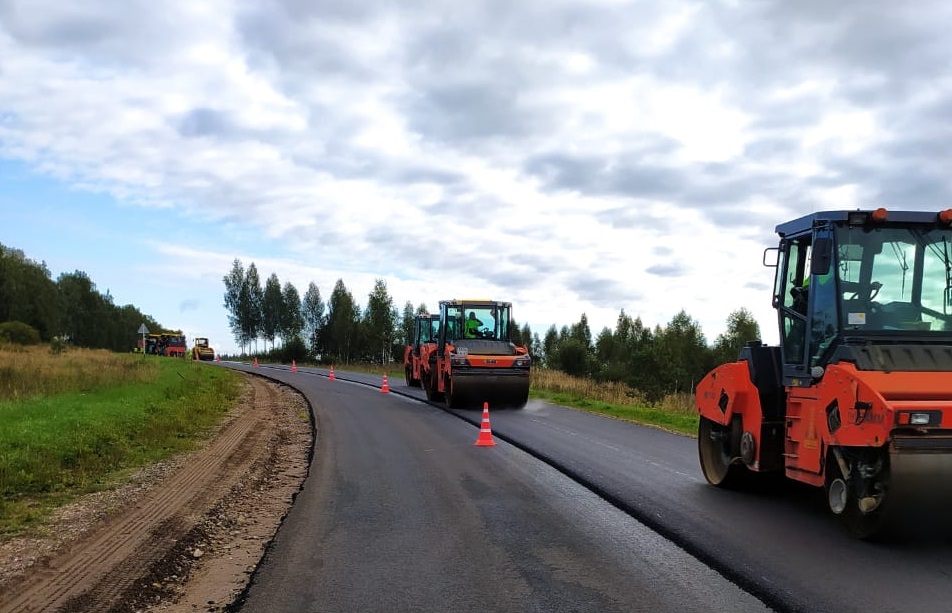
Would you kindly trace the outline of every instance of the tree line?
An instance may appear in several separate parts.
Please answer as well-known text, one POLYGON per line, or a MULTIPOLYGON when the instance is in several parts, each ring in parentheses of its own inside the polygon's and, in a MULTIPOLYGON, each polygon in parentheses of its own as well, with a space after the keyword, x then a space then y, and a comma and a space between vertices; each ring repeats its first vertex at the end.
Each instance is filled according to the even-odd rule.
MULTIPOLYGON (((403 348, 412 336, 414 316, 429 312, 424 302, 415 307, 409 300, 398 311, 383 279, 376 279, 363 309, 340 278, 325 303, 317 284, 310 282, 302 298, 291 282, 282 283, 273 272, 262 285, 258 269, 253 261, 247 268, 236 258, 229 273, 223 277, 225 287, 224 300, 231 330, 243 353, 261 341, 274 352, 279 341, 281 356, 287 361, 307 358, 339 363, 402 361, 403 348)), ((535 364, 602 381, 623 382, 645 394, 649 400, 658 400, 671 393, 690 392, 698 381, 715 365, 736 359, 745 342, 760 338, 760 328, 750 311, 742 307, 729 315, 725 332, 709 345, 698 322, 683 310, 664 326, 650 327, 621 309, 614 330, 605 327, 594 337, 584 312, 576 324, 550 327, 541 338, 526 324, 511 323, 513 342, 528 347, 535 364)))
MULTIPOLYGON (((363 308, 340 278, 325 301, 317 285, 311 281, 302 297, 292 282, 281 283, 274 272, 262 283, 255 263, 245 268, 238 258, 224 279, 224 302, 231 330, 243 353, 263 342, 264 351, 278 349, 285 360, 310 358, 339 363, 402 361, 403 348, 412 335, 414 316, 428 311, 426 305, 407 302, 398 311, 383 279, 376 280, 363 308)), ((664 326, 650 327, 621 310, 613 330, 606 327, 593 336, 584 312, 576 323, 558 328, 553 324, 541 337, 526 325, 512 321, 512 341, 529 348, 535 364, 600 381, 623 382, 656 400, 669 393, 690 392, 703 375, 716 365, 734 359, 747 341, 760 338, 760 328, 748 309, 740 308, 729 315, 725 332, 709 345, 697 321, 683 310, 664 326)), ((29 259, 22 250, 0 245, 0 323, 8 335, 13 324, 25 327, 25 334, 45 343, 58 338, 73 346, 128 351, 135 345, 137 328, 144 322, 151 332, 181 332, 165 328, 133 305, 117 306, 108 291, 101 293, 85 271, 62 273, 54 280, 46 264, 29 259)))
POLYGON ((0 325, 5 326, 7 338, 16 330, 17 341, 49 342, 57 339, 72 346, 130 352, 135 345, 138 327, 144 323, 153 332, 181 332, 174 330, 166 330, 150 316, 143 313, 133 305, 117 306, 108 290, 104 293, 98 291, 95 284, 85 272, 77 270, 70 273, 62 273, 54 280, 45 262, 37 262, 28 258, 23 251, 0 244, 0 325))
POLYGON ((657 325, 653 328, 644 325, 640 317, 633 318, 621 309, 614 330, 605 327, 593 338, 585 313, 573 326, 549 327, 540 344, 535 337, 531 349, 534 356, 540 356, 544 365, 576 376, 593 378, 598 381, 622 382, 639 391, 650 401, 658 401, 670 394, 693 392, 694 387, 704 375, 717 365, 737 359, 746 342, 762 338, 759 326, 749 309, 741 308, 728 315, 726 330, 709 345, 699 323, 682 309, 663 327, 657 325))
MULTIPOLYGON (((231 331, 243 354, 262 342, 267 352, 269 343, 273 352, 279 347, 285 359, 320 359, 342 363, 364 362, 385 363, 392 361, 398 353, 402 359, 403 328, 384 281, 378 278, 368 297, 366 308, 361 308, 342 280, 338 280, 326 302, 316 284, 311 282, 302 296, 291 282, 281 282, 274 272, 263 283, 254 261, 245 268, 241 260, 236 258, 230 272, 224 276, 224 303, 231 331)), ((412 305, 409 323, 412 327, 412 305)))

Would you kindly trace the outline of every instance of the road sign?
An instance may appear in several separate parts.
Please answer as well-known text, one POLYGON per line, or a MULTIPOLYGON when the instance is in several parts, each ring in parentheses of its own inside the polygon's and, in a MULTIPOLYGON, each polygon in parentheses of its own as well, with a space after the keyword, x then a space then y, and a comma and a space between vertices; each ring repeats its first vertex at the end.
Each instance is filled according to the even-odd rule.
POLYGON ((141 347, 142 355, 144 356, 146 352, 145 335, 149 333, 148 329, 144 323, 142 323, 139 328, 138 331, 142 338, 142 342, 141 347))

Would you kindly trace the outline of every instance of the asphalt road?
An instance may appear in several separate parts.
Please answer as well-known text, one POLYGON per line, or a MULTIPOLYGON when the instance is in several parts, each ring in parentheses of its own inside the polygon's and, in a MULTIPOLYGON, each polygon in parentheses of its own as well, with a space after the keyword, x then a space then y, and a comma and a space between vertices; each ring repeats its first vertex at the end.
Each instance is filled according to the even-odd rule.
MULTIPOLYGON (((590 549, 603 542, 633 546, 648 567, 669 554, 629 541, 627 527, 634 517, 664 537, 657 542, 678 545, 691 554, 689 568, 703 578, 692 585, 708 610, 738 610, 735 601, 726 609, 710 598, 714 581, 709 570, 697 571, 707 565, 779 611, 884 612, 938 612, 952 609, 952 525, 943 514, 909 524, 903 533, 881 543, 859 542, 848 536, 827 512, 821 491, 783 481, 754 494, 723 491, 706 485, 699 471, 695 439, 532 401, 524 410, 491 412, 495 439, 508 441, 526 453, 513 451, 515 466, 538 466, 526 454, 557 468, 562 477, 539 467, 562 485, 540 489, 532 499, 571 515, 570 525, 577 529, 580 518, 605 518, 605 522, 588 525, 590 549), (569 500, 593 500, 605 514, 563 509, 569 500)), ((426 439, 444 440, 459 426, 441 425, 446 417, 462 417, 463 438, 476 436, 474 425, 479 423, 480 411, 445 411, 439 408, 407 402, 400 421, 412 432, 441 415, 439 427, 425 433, 426 439)), ((327 370, 301 369, 296 373, 266 367, 258 372, 289 382, 326 403, 324 387, 306 391, 313 384, 343 387, 342 377, 380 388, 380 377, 338 372, 338 381, 327 382, 327 370)), ((404 386, 402 377, 390 380, 391 395, 369 388, 372 396, 395 404, 400 393, 422 400, 422 391, 404 386)), ((523 499, 506 508, 511 517, 535 516, 534 505, 523 499)), ((493 484, 518 474, 512 465, 496 471, 477 473, 493 484)), ((664 576, 665 583, 682 598, 692 583, 664 576)), ((391 486, 405 470, 398 465, 393 473, 376 477, 391 486)), ((329 414, 337 418, 341 409, 315 405, 319 418, 329 414)), ((538 530, 534 521, 519 524, 531 534, 538 530)), ((600 550, 593 555, 600 560, 609 560, 609 554, 600 550)), ((530 600, 513 610, 533 610, 530 600)), ((360 427, 352 434, 359 439, 368 433, 360 427)), ((449 458, 439 459, 439 466, 453 466, 449 458)), ((648 605, 642 602, 626 610, 638 610, 648 605)), ((693 610, 680 602, 678 610, 693 610)), ((343 395, 358 394, 354 388, 343 395)), ((542 515, 555 513, 550 507, 542 515)), ((571 606, 564 610, 586 610, 571 606)))
POLYGON ((767 612, 766 606, 664 538, 544 462, 501 440, 493 447, 474 447, 479 430, 439 408, 376 389, 299 372, 295 374, 261 367, 258 372, 292 384, 309 398, 316 417, 317 439, 310 474, 251 583, 240 608, 241 612, 370 611, 484 612, 488 611, 591 612, 673 611, 684 612, 767 612))

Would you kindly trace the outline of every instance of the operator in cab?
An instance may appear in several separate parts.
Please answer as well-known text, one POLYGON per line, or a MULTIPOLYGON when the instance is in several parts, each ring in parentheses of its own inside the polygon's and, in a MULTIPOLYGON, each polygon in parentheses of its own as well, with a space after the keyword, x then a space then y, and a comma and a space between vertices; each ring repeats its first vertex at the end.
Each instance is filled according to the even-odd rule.
POLYGON ((468 338, 479 338, 479 329, 483 324, 483 322, 477 318, 474 311, 470 311, 468 318, 465 323, 464 329, 465 337, 468 338))

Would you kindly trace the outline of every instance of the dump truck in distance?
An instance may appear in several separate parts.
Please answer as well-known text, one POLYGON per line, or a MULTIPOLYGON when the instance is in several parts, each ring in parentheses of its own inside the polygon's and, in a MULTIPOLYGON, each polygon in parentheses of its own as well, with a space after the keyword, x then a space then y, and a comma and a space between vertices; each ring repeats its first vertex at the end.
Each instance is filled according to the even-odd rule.
POLYGON ((419 314, 415 316, 412 336, 405 348, 404 357, 406 386, 411 387, 420 387, 422 377, 424 372, 423 363, 424 356, 429 355, 429 352, 424 351, 421 356, 421 348, 426 345, 435 345, 438 339, 439 321, 439 314, 419 314))
POLYGON ((214 349, 210 347, 208 339, 204 337, 196 337, 194 340, 194 344, 192 352, 192 356, 194 360, 206 361, 210 361, 214 360, 215 354, 214 349))
POLYGON ((952 209, 937 213, 877 210, 817 212, 777 226, 780 246, 766 250, 764 264, 776 267, 773 300, 779 322, 779 347, 750 341, 735 362, 719 366, 704 377, 695 390, 699 414, 698 449, 702 473, 711 484, 723 487, 757 484, 751 473, 775 473, 825 490, 829 508, 855 537, 872 538, 914 506, 947 497, 952 451, 952 209))
POLYGON ((421 382, 429 400, 444 401, 448 408, 481 408, 485 402, 494 408, 523 408, 529 399, 531 358, 526 347, 515 345, 511 340, 511 303, 490 300, 447 300, 440 302, 437 342, 421 346, 421 363, 424 370, 421 382))

